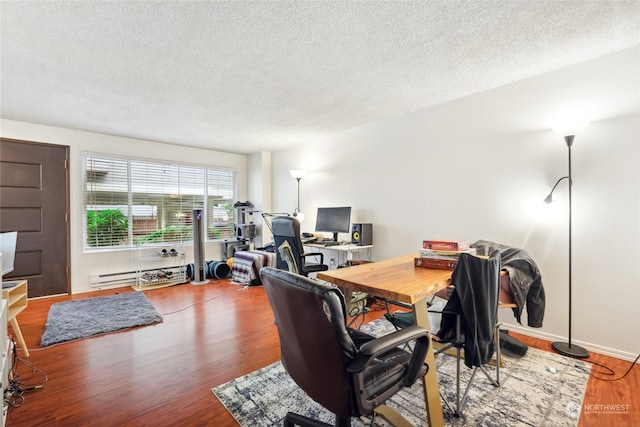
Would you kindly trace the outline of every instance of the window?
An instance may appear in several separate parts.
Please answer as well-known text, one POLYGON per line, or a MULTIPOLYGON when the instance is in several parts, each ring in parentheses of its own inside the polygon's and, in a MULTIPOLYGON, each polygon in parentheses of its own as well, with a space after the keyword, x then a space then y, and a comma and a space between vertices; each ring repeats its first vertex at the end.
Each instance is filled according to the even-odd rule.
POLYGON ((206 240, 224 239, 234 237, 233 210, 232 205, 235 198, 236 171, 217 168, 184 165, 147 160, 137 160, 90 154, 84 154, 83 159, 83 168, 85 180, 84 190, 85 228, 85 249, 124 247, 133 247, 137 245, 150 245, 168 242, 188 242, 193 240, 192 214, 194 209, 203 209, 207 233, 206 240))

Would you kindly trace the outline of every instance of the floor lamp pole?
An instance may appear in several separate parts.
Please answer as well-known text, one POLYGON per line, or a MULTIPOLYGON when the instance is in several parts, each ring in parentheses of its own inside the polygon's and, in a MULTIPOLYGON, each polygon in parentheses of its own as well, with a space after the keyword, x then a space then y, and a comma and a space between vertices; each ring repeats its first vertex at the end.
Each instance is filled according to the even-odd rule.
POLYGON ((306 175, 306 171, 302 170, 290 170, 291 174, 297 181, 297 206, 293 212, 293 216, 297 218, 299 222, 302 222, 304 218, 304 214, 300 211, 300 182, 302 178, 306 175))
POLYGON ((568 170, 569 192, 569 211, 568 226, 569 230, 568 255, 568 277, 569 291, 568 295, 569 299, 568 315, 568 342, 553 342, 551 345, 554 350, 559 353, 568 356, 578 358, 585 358, 589 356, 589 352, 582 347, 572 344, 572 187, 571 150, 572 144, 574 139, 574 135, 565 136, 565 140, 568 148, 568 170))
POLYGON ((300 200, 300 182, 301 178, 296 178, 297 180, 297 212, 301 211, 300 210, 299 202, 300 200))

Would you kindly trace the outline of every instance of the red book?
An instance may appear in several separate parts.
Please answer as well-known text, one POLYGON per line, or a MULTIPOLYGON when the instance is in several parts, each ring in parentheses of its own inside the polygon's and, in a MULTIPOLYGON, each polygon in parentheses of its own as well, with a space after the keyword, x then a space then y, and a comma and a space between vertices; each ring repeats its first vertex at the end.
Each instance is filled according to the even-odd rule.
POLYGON ((439 269, 454 270, 457 264, 458 260, 447 260, 428 258, 414 258, 414 267, 430 268, 439 269))
POLYGON ((423 249, 442 250, 462 251, 470 249, 470 243, 467 241, 454 241, 432 240, 423 240, 423 249))

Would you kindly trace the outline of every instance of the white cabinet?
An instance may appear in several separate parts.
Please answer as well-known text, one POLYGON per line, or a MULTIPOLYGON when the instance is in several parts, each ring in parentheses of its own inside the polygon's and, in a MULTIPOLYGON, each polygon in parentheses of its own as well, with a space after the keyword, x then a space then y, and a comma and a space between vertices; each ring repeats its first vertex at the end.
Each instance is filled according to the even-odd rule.
POLYGON ((174 246, 147 248, 138 247, 137 252, 137 257, 136 284, 132 287, 137 290, 141 290, 169 286, 176 284, 187 282, 184 249, 182 245, 174 245, 174 246))

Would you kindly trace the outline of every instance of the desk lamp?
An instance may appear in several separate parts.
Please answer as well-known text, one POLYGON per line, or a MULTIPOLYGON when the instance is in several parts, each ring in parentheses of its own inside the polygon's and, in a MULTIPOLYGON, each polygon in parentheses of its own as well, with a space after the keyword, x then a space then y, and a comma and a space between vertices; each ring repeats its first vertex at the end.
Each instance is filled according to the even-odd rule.
POLYGON ((572 187, 571 150, 575 135, 584 129, 589 121, 578 116, 568 116, 563 118, 552 128, 557 135, 564 137, 568 150, 568 175, 562 177, 557 180, 551 191, 544 200, 547 204, 552 202, 552 194, 559 183, 564 179, 568 180, 569 195, 568 200, 569 204, 568 231, 569 229, 568 242, 568 280, 569 290, 568 299, 569 303, 568 318, 568 342, 553 342, 551 345, 554 351, 563 355, 576 358, 586 358, 590 355, 586 349, 572 343, 572 187))
POLYGON ((304 220, 304 214, 300 210, 299 204, 300 198, 300 180, 306 176, 307 172, 306 170, 290 170, 291 175, 297 180, 297 208, 293 211, 293 216, 297 218, 300 223, 304 220))
POLYGON ((289 213, 270 213, 262 212, 261 215, 271 234, 273 234, 273 229, 271 224, 271 220, 270 218, 281 216, 289 216, 289 213))

